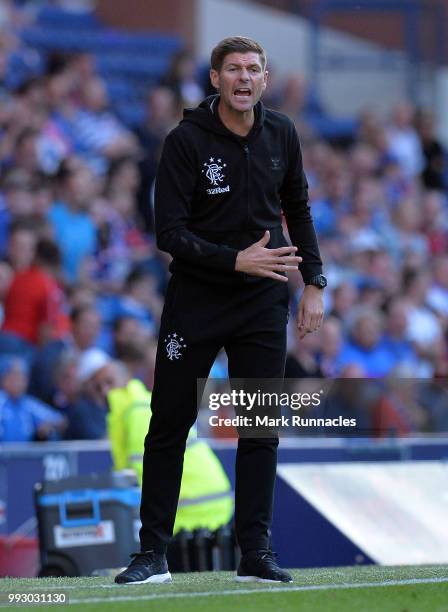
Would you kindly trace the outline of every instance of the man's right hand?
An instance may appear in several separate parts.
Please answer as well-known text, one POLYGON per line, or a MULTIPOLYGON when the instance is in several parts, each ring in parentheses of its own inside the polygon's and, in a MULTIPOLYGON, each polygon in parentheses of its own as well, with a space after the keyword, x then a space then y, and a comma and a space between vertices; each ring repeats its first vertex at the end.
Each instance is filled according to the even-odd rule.
POLYGON ((235 270, 241 272, 251 275, 270 278, 284 282, 288 281, 287 277, 280 274, 278 272, 297 271, 298 265, 303 258, 293 255, 297 250, 297 247, 291 246, 269 249, 266 246, 270 239, 270 233, 267 229, 262 238, 247 248, 239 252, 236 259, 235 270))

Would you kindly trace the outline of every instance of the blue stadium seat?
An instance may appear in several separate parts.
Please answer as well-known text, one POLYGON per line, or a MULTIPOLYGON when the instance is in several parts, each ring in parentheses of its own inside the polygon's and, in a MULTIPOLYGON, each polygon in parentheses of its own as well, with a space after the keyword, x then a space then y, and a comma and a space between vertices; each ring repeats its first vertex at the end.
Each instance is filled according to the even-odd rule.
POLYGON ((305 113, 305 118, 307 123, 320 137, 331 141, 338 140, 350 140, 354 139, 358 125, 356 119, 344 118, 339 118, 331 117, 325 114, 319 115, 320 114, 305 113))
POLYGON ((146 115, 146 111, 144 103, 140 102, 135 102, 131 104, 127 102, 118 102, 114 104, 114 109, 118 116, 121 121, 131 128, 137 127, 143 123, 146 115))
MULTIPOLYGON (((135 127, 144 119, 146 110, 146 98, 149 89, 158 83, 167 70, 173 54, 181 48, 181 41, 178 37, 154 32, 144 32, 136 33, 125 30, 117 30, 103 26, 94 13, 76 13, 48 6, 39 11, 36 23, 20 32, 23 42, 30 48, 38 51, 41 58, 40 69, 41 73, 46 55, 52 51, 67 52, 86 52, 95 56, 99 74, 105 81, 114 111, 127 126, 135 127)), ((25 78, 25 72, 18 63, 14 74, 15 82, 21 83, 25 78)))
POLYGON ((70 28, 75 29, 80 29, 84 30, 89 29, 96 29, 102 26, 95 14, 91 12, 77 12, 64 10, 57 7, 47 6, 43 6, 40 10, 37 16, 37 24, 42 26, 70 28))
POLYGON ((5 80, 7 85, 10 89, 14 89, 34 76, 42 74, 44 66, 41 55, 33 49, 28 49, 20 49, 12 53, 9 57, 5 80))

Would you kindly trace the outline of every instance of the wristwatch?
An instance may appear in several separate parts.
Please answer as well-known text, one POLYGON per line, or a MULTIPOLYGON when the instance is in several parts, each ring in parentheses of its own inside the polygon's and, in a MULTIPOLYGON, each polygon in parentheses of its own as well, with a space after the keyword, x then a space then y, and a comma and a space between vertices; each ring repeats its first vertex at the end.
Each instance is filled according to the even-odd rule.
POLYGON ((326 277, 322 274, 319 274, 308 279, 305 283, 305 285, 311 285, 315 286, 320 289, 324 289, 327 285, 327 281, 326 277))

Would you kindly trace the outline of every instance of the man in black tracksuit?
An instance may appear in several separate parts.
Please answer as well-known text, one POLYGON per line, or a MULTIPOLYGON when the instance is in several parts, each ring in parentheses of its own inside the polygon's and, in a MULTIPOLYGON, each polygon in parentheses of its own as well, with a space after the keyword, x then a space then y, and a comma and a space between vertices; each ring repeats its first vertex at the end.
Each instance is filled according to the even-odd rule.
MULTIPOLYGON (((183 121, 167 136, 156 180, 156 231, 159 248, 174 256, 161 324, 152 399, 152 417, 145 445, 141 513, 141 548, 127 569, 115 578, 120 583, 164 582, 171 580, 165 557, 176 514, 187 435, 197 416, 197 378, 206 379, 219 350, 224 347, 228 356, 230 378, 283 378, 284 372, 288 307, 287 271, 300 269, 306 285, 299 307, 298 322, 302 337, 318 328, 323 317, 322 288, 326 285, 310 211, 299 143, 293 123, 282 114, 265 109, 259 98, 266 85, 265 56, 263 49, 251 39, 236 37, 223 40, 212 52, 211 81, 220 93, 207 99, 195 110, 185 111, 183 121), (284 213, 293 246, 289 246, 281 230, 284 213)), ((269 545, 278 438, 239 438, 236 462, 235 525, 242 558, 236 579, 291 582, 291 576, 278 566, 269 545)))

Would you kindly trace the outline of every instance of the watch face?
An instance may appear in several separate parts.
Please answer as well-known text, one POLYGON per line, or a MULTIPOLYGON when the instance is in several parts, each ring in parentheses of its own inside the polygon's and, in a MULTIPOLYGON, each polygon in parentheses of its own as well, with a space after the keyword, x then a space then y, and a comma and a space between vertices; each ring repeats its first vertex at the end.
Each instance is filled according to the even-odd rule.
POLYGON ((325 288, 327 285, 327 280, 325 276, 323 275, 317 275, 310 280, 309 283, 319 288, 325 288))
POLYGON ((327 281, 324 275, 319 275, 318 280, 318 286, 322 288, 326 287, 327 285, 327 281))

